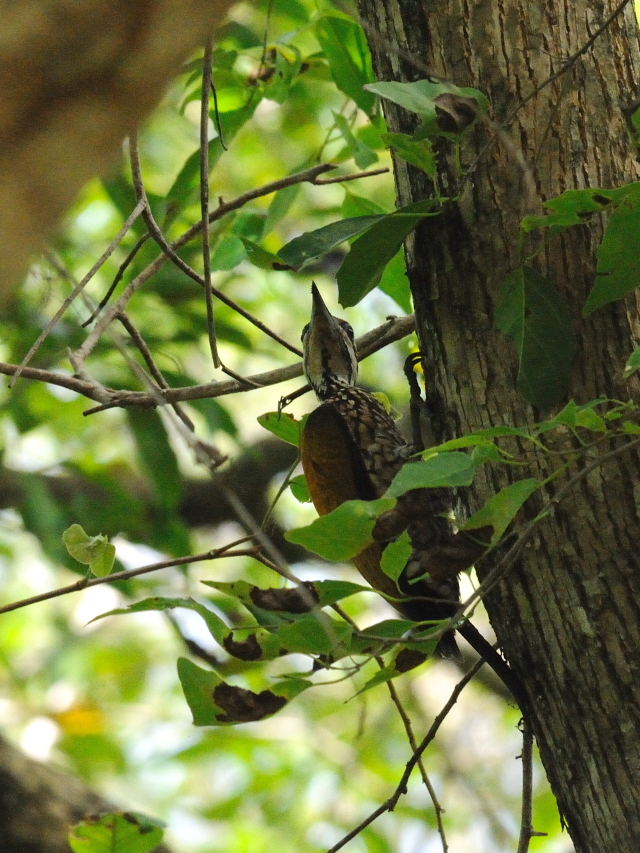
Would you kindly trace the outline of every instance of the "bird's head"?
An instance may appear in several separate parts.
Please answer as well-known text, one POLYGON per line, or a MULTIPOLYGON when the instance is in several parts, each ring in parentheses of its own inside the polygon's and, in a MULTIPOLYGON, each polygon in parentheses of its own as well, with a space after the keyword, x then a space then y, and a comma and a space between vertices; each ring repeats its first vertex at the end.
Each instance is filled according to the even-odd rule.
POLYGON ((338 384, 354 385, 357 378, 358 369, 353 329, 349 323, 330 314, 314 282, 312 288, 312 312, 310 321, 303 330, 302 337, 304 356, 304 370, 306 377, 320 399, 327 397, 338 384))

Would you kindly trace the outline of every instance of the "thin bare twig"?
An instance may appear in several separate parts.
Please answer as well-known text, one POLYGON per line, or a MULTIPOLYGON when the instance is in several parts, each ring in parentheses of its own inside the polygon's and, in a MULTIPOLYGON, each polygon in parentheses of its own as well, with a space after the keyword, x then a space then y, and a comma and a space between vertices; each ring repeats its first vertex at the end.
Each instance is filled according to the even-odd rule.
MULTIPOLYGON (((112 392, 92 381, 58 372, 37 368, 25 367, 19 372, 26 378, 39 381, 68 389, 88 398, 102 403, 111 399, 110 395, 112 392)), ((0 374, 14 376, 20 368, 16 365, 0 363, 0 374)))
POLYGON ((133 223, 143 211, 143 205, 138 203, 116 236, 98 260, 73 290, 39 336, 26 355, 15 373, 10 385, 12 387, 23 372, 23 371, 52 330, 71 304, 111 255, 128 231, 133 223))
MULTIPOLYGON (((170 258, 192 278, 198 275, 176 255, 176 250, 187 244, 199 234, 203 226, 202 220, 185 232, 173 243, 169 245, 161 233, 153 234, 154 238, 162 241, 163 254, 154 260, 131 281, 111 308, 97 321, 96 325, 83 344, 76 352, 76 358, 78 362, 84 361, 99 341, 105 329, 125 308, 132 295, 150 279, 170 258)), ((253 199, 267 195, 297 183, 312 182, 319 174, 337 168, 332 164, 322 164, 275 181, 241 195, 233 201, 219 207, 210 213, 209 219, 210 223, 231 211, 240 208, 253 199)), ((227 298, 226 302, 235 310, 235 303, 227 298)), ((200 277, 196 277, 197 283, 202 283, 200 277)))
POLYGON ((384 167, 346 176, 340 176, 333 178, 324 179, 318 178, 313 182, 317 185, 326 185, 336 183, 342 183, 347 182, 361 178, 373 176, 381 174, 388 173, 391 169, 384 167))
POLYGON ((227 151, 228 149, 224 139, 223 130, 219 111, 217 91, 212 74, 211 86, 211 90, 213 98, 214 106, 215 124, 220 144, 223 150, 227 151))
MULTIPOLYGON (((178 257, 177 250, 187 244, 199 234, 203 226, 202 220, 192 226, 170 245, 161 233, 153 235, 155 239, 165 241, 161 244, 163 253, 146 267, 139 275, 130 282, 112 308, 101 317, 92 331, 83 344, 76 352, 76 362, 80 363, 85 360, 96 345, 105 329, 125 307, 132 295, 141 287, 170 259, 191 278, 202 284, 202 278, 178 257)), ((319 175, 337 168, 334 164, 320 164, 303 171, 274 181, 245 193, 228 203, 222 203, 209 214, 209 223, 214 222, 230 212, 240 208, 254 199, 268 195, 290 186, 300 183, 315 183, 319 175)), ((222 292, 214 289, 214 295, 234 310, 239 313, 267 334, 275 336, 267 327, 262 328, 260 322, 222 292)), ((278 342, 297 355, 301 355, 300 350, 277 337, 278 342)), ((355 176, 343 176, 342 180, 352 180, 362 175, 355 176)))
MULTIPOLYGON (((253 387, 265 387, 301 376, 303 371, 302 364, 298 363, 239 380, 209 383, 204 385, 169 389, 161 392, 164 403, 181 402, 197 399, 218 397, 249 390, 253 387)), ((389 319, 381 326, 363 335, 358 341, 359 352, 363 358, 377 351, 392 342, 411 334, 415 328, 415 319, 413 314, 405 317, 389 319)), ((92 414, 105 408, 134 406, 132 405, 151 406, 157 405, 157 400, 148 393, 136 391, 113 391, 113 398, 97 408, 88 410, 85 414, 92 414)), ((0 372, 10 373, 11 365, 0 365, 0 372)))
POLYGON ((211 256, 209 218, 209 114, 210 93, 212 82, 212 66, 213 40, 210 36, 206 42, 203 63, 202 91, 200 125, 200 189, 201 215, 204 225, 202 231, 202 249, 204 278, 203 282, 206 304, 208 337, 214 368, 220 368, 221 362, 217 347, 211 273, 211 256))
MULTIPOLYGON (((95 381, 37 368, 23 368, 23 375, 28 378, 67 388, 101 404, 99 408, 88 410, 85 414, 120 406, 154 406, 158 404, 157 398, 148 392, 105 389, 95 381)), ((160 388, 162 402, 169 404, 197 399, 218 397, 246 391, 253 387, 265 387, 301 376, 303 371, 301 362, 239 380, 178 388, 160 388)), ((413 332, 415 328, 415 319, 413 315, 400 318, 393 318, 362 336, 358 341, 359 353, 364 357, 413 332)), ((0 374, 11 376, 18 370, 18 366, 0 362, 0 374)))
POLYGON ((224 547, 200 554, 177 558, 152 564, 135 569, 118 572, 104 577, 82 578, 73 584, 5 605, 0 608, 0 614, 9 612, 47 600, 62 596, 101 584, 130 579, 145 574, 167 568, 226 557, 255 557, 258 552, 259 546, 248 549, 229 550, 230 546, 224 547))
POLYGON ((87 320, 82 323, 82 328, 85 328, 91 324, 106 305, 111 297, 117 286, 122 279, 126 270, 144 244, 149 240, 151 235, 146 231, 137 241, 119 268, 117 273, 107 291, 87 320))
POLYGON ((533 748, 534 738, 530 723, 524 717, 521 722, 521 728, 523 737, 522 756, 522 764, 523 784, 520 834, 517 853, 528 853, 530 841, 533 836, 546 835, 535 831, 532 824, 533 806, 533 748))
MULTIPOLYGON (((426 771, 422 757, 420 757, 418 761, 419 770, 424 784, 427 789, 434 807, 438 829, 442 844, 443 853, 447 853, 448 847, 442 815, 444 811, 438 799, 435 791, 426 771)), ((391 698, 395 705, 401 718, 412 750, 415 755, 418 747, 413 730, 412 724, 408 714, 400 698, 393 681, 388 681, 387 685, 391 698)), ((381 668, 384 668, 384 661, 378 660, 381 668)))
MULTIPOLYGON (((158 367, 146 342, 126 313, 122 313, 118 318, 126 330, 145 361, 151 375, 156 382, 159 388, 169 389, 167 381, 158 367)), ((176 403, 172 403, 171 405, 176 415, 180 418, 187 428, 193 431, 195 427, 192 421, 180 405, 176 403)))
POLYGON ((485 663, 481 658, 463 677, 455 687, 449 699, 434 721, 427 734, 407 763, 405 770, 392 796, 368 816, 360 824, 347 834, 335 845, 326 852, 329 853, 336 853, 374 821, 385 812, 394 810, 401 796, 406 793, 408 781, 418 761, 428 746, 433 740, 442 723, 453 707, 462 691, 485 663))

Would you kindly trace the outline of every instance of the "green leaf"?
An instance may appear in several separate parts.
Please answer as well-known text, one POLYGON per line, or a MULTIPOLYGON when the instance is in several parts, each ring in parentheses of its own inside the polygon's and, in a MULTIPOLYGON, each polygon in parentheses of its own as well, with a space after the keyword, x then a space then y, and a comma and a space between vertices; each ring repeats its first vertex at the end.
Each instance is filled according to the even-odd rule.
MULTIPOLYGON (((301 184, 295 184, 277 191, 269 206, 263 229, 263 237, 269 236, 279 222, 285 217, 300 191, 301 184)), ((309 167, 309 162, 304 162, 299 169, 293 170, 294 172, 302 170, 309 167)))
POLYGON ((438 202, 432 198, 401 208, 372 224, 365 233, 354 242, 337 275, 341 306, 350 307, 355 305, 369 292, 379 284, 386 266, 402 248, 405 238, 426 218, 437 214, 438 202))
POLYGON ((496 311, 496 324, 499 329, 513 339, 518 353, 519 367, 517 387, 530 403, 544 409, 550 408, 567 392, 571 368, 576 349, 576 344, 572 321, 567 305, 553 284, 530 267, 523 266, 514 271, 504 283, 499 304, 496 311))
MULTIPOLYGON (((426 79, 409 83, 389 82, 378 82, 366 85, 365 89, 387 99, 420 116, 423 126, 415 137, 446 135, 451 129, 443 122, 438 99, 449 94, 459 99, 472 99, 468 108, 472 109, 475 101, 475 109, 486 112, 488 105, 487 99, 480 91, 466 87, 458 87, 448 82, 434 82, 426 79)), ((474 122, 471 114, 464 129, 474 122)))
POLYGON ((63 532, 62 538, 69 554, 80 563, 88 565, 91 572, 97 577, 103 577, 109 575, 113 567, 116 553, 115 546, 110 543, 107 537, 101 534, 94 536, 89 536, 79 524, 73 524, 63 532))
POLYGON ((405 636, 411 629, 415 628, 415 621, 396 619, 389 619, 375 624, 367 628, 360 632, 360 636, 378 640, 399 640, 405 636))
POLYGON ((359 592, 366 592, 370 591, 370 587, 348 581, 332 580, 313 581, 313 586, 317 593, 319 598, 319 603, 321 607, 327 606, 359 592))
POLYGON ((294 653, 322 655, 331 653, 336 646, 348 647, 352 632, 352 628, 345 622, 332 619, 327 614, 320 611, 306 616, 290 624, 281 626, 278 630, 278 635, 281 645, 289 651, 294 653))
POLYGON ((386 216, 388 212, 375 202, 367 198, 355 194, 346 186, 344 189, 345 194, 341 209, 342 216, 346 219, 362 216, 386 216))
POLYGON ((437 159, 431 141, 427 139, 417 141, 407 134, 401 133, 384 133, 381 138, 386 146, 394 149, 401 158, 433 177, 437 176, 437 159))
POLYGON ((543 216, 528 216, 523 219, 521 225, 522 230, 526 232, 542 229, 550 229, 550 235, 554 236, 569 227, 583 224, 595 215, 601 213, 611 205, 616 206, 621 203, 628 194, 635 195, 640 187, 640 182, 615 189, 594 188, 579 190, 568 190, 557 197, 545 202, 544 206, 551 212, 543 216))
POLYGON ((572 400, 551 420, 543 423, 538 426, 541 431, 546 431, 550 428, 554 428, 561 424, 573 429, 581 427, 597 432, 607 432, 607 426, 605 420, 593 410, 595 406, 601 405, 604 399, 597 399, 587 404, 580 406, 572 400))
POLYGON ((383 552, 381 562, 381 568, 384 573, 395 581, 397 581, 405 568, 412 551, 411 541, 408 532, 404 531, 400 537, 395 541, 387 545, 383 552))
POLYGON ((116 812, 90 818, 78 824, 72 829, 68 840, 73 853, 149 853, 157 848, 162 839, 164 823, 158 820, 136 812, 116 812))
POLYGON ((178 674, 185 697, 191 711, 194 725, 198 726, 219 724, 217 714, 221 713, 221 709, 216 707, 213 697, 214 690, 224 683, 223 679, 214 672, 202 669, 186 658, 179 658, 177 662, 178 674))
POLYGON ((402 248, 392 259, 385 268, 378 286, 380 290, 394 300, 405 313, 411 313, 412 309, 411 294, 405 260, 404 250, 402 248))
POLYGON ((292 493, 298 502, 303 503, 310 503, 311 499, 308 488, 306 477, 302 474, 290 479, 289 484, 292 493))
POLYGON ((336 561, 346 561, 359 554, 372 543, 371 532, 379 515, 395 506, 395 500, 380 499, 375 501, 347 501, 328 514, 317 519, 309 526, 292 530, 285 534, 286 538, 293 543, 302 545, 311 551, 329 560, 336 561))
POLYGON ((635 185, 635 190, 628 193, 618 207, 609 217, 605 233, 598 251, 598 261, 595 284, 588 297, 582 313, 585 317, 604 305, 622 298, 640 285, 640 265, 638 261, 640 254, 640 185, 635 185))
POLYGON ((233 269, 245 259, 246 259, 248 254, 243 244, 242 240, 233 234, 226 234, 216 246, 211 258, 211 271, 228 271, 233 269))
POLYGON ((90 621, 96 621, 108 616, 151 611, 162 611, 175 608, 183 608, 193 610, 203 618, 213 638, 222 646, 224 638, 229 634, 229 628, 218 615, 202 604, 191 598, 179 598, 151 597, 137 602, 125 608, 117 608, 99 615, 90 621))
POLYGON ((201 726, 226 725, 260 720, 272 715, 285 706, 288 701, 313 684, 303 679, 296 678, 276 683, 271 689, 257 693, 227 683, 215 673, 200 668, 187 659, 181 657, 178 661, 178 673, 185 697, 192 713, 194 725, 201 726))
POLYGON ((280 257, 269 252, 244 236, 240 238, 244 247, 248 260, 256 267, 267 270, 282 269, 283 265, 280 257))
POLYGON ((305 233, 293 239, 277 253, 281 261, 296 269, 301 269, 321 256, 333 250, 346 241, 357 236, 385 217, 381 215, 374 216, 360 216, 335 222, 314 231, 305 233))
POLYGON ((630 356, 625 366, 623 376, 627 378, 637 371, 640 367, 640 347, 636 348, 630 356))
POLYGON ((333 112, 335 124, 340 132, 353 156, 357 166, 361 169, 365 169, 379 160, 378 155, 365 144, 356 138, 353 134, 346 119, 343 115, 333 112))
POLYGON ((519 481, 507 486, 487 501, 485 505, 468 520, 463 529, 472 534, 473 530, 488 525, 493 526, 494 530, 492 538, 492 544, 496 544, 523 504, 541 485, 536 479, 532 478, 519 481))
POLYGON ((257 419, 259 424, 264 428, 282 440, 299 448, 301 434, 305 419, 297 420, 293 415, 283 412, 270 412, 259 416, 257 419))
POLYGON ((320 17, 315 23, 315 34, 328 61, 332 76, 337 86, 346 94, 368 115, 374 110, 375 98, 363 89, 364 85, 374 80, 371 57, 364 31, 361 26, 348 18, 333 14, 320 17))
POLYGON ((472 483, 476 470, 476 466, 468 454, 455 451, 450 451, 436 454, 422 460, 404 465, 395 477, 385 493, 386 497, 396 498, 407 491, 416 488, 427 488, 467 486, 472 483))

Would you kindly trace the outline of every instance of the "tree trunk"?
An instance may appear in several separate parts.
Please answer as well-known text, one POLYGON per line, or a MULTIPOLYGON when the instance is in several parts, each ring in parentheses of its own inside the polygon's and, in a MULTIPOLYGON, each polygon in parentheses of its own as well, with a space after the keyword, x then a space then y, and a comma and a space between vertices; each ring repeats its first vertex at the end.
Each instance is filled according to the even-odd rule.
MULTIPOLYGON (((516 391, 517 362, 511 342, 494 327, 494 311, 500 287, 509 272, 519 265, 518 224, 524 214, 542 214, 542 202, 572 188, 614 187, 639 178, 635 154, 623 110, 638 94, 639 43, 633 7, 630 3, 567 70, 520 107, 513 120, 506 121, 520 103, 585 45, 616 8, 611 2, 545 3, 429 3, 424 0, 359 0, 378 80, 414 80, 431 76, 481 90, 489 98, 491 122, 480 124, 463 154, 467 164, 489 144, 459 203, 421 227, 407 245, 407 258, 429 390, 437 396, 440 416, 435 423, 438 440, 501 424, 523 425, 541 418, 516 391)), ((533 722, 545 768, 578 852, 635 851, 640 833, 640 583, 638 548, 640 525, 635 497, 640 469, 638 453, 629 452, 594 470, 540 527, 518 566, 485 601, 504 652, 524 682, 533 707, 533 722)), ((571 397, 581 404, 602 395, 623 400, 637 393, 637 384, 621 377, 638 325, 637 304, 631 297, 600 309, 584 321, 579 315, 593 283, 602 222, 566 230, 534 262, 563 292, 575 320, 578 350, 571 381, 571 397)), ((396 171, 399 204, 405 205, 431 194, 427 177, 399 160, 396 171)), ((473 504, 477 505, 508 482, 510 473, 486 465, 474 485, 473 504)), ((392 105, 385 111, 391 130, 413 131, 413 118, 392 105)), ((443 156, 443 186, 454 179, 453 165, 443 156)), ((529 454, 536 475, 549 463, 529 454)))

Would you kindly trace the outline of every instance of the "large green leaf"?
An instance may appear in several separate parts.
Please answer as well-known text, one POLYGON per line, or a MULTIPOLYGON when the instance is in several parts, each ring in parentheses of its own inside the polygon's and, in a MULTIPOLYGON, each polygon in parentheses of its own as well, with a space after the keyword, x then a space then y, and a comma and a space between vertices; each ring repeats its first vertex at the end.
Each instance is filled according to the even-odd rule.
POLYGON ((158 820, 136 812, 115 812, 87 819, 74 827, 69 836, 69 844, 74 853, 149 853, 157 848, 162 839, 164 823, 158 820))
POLYGON ((629 194, 635 195, 640 188, 640 183, 633 183, 623 187, 612 189, 593 188, 578 190, 568 190, 555 198, 549 200, 543 204, 550 212, 542 216, 528 216, 523 219, 520 227, 526 232, 541 229, 549 229, 552 236, 571 226, 584 224, 595 215, 604 212, 610 205, 615 207, 629 194))
POLYGON ((194 611, 202 617, 213 638, 221 645, 229 632, 229 628, 218 615, 202 604, 191 598, 179 598, 151 597, 137 602, 125 608, 119 608, 108 611, 96 617, 92 621, 96 621, 108 616, 151 611, 162 611, 177 608, 186 608, 194 611))
POLYGON ((191 710, 194 724, 200 726, 232 725, 239 723, 256 721, 272 715, 283 708, 289 700, 312 685, 308 680, 293 678, 272 685, 272 689, 258 693, 227 683, 214 672, 205 670, 197 666, 188 659, 180 658, 178 662, 178 673, 185 696, 191 710))
POLYGON ((583 310, 583 316, 587 316, 597 309, 611 302, 622 298, 640 285, 640 184, 636 184, 626 195, 615 211, 609 217, 606 230, 598 252, 598 261, 595 284, 588 297, 583 310))
POLYGON ((519 366, 517 386, 528 401, 544 410, 552 406, 567 393, 570 372, 576 349, 575 337, 571 318, 567 305, 552 283, 530 267, 522 266, 513 272, 504 283, 496 315, 496 326, 513 339, 518 354, 519 366))
POLYGON ((315 33, 329 64, 332 76, 338 87, 346 94, 353 99, 358 106, 368 114, 372 112, 375 102, 374 96, 362 88, 374 79, 370 52, 364 31, 360 25, 344 16, 332 14, 320 16, 315 25, 315 33))
POLYGON ((357 236, 385 217, 384 215, 376 215, 372 216, 359 216, 349 219, 344 219, 296 237, 279 250, 278 256, 284 263, 300 270, 321 256, 336 248, 346 241, 357 236))
POLYGON ((536 491, 540 484, 536 479, 531 478, 519 481, 506 487, 489 499, 485 505, 468 520, 463 529, 473 535, 473 529, 491 525, 493 528, 492 545, 498 541, 525 501, 536 491))
POLYGON ((384 133, 381 138, 387 147, 393 148, 402 159, 420 169, 432 177, 436 178, 438 162, 430 139, 415 140, 407 134, 401 133, 384 133))
POLYGON ((460 106, 465 107, 466 116, 463 122, 464 127, 459 127, 458 130, 466 129, 474 120, 474 111, 486 111, 488 104, 486 97, 479 91, 468 87, 458 87, 451 83, 433 81, 425 79, 409 83, 391 82, 377 82, 366 85, 366 90, 377 94, 420 116, 423 125, 415 138, 423 138, 427 136, 435 136, 454 131, 443 112, 443 99, 450 95, 451 105, 455 105, 457 101, 460 106))
POLYGON ((358 168, 365 169, 377 162, 379 158, 377 154, 363 142, 355 137, 345 117, 337 112, 333 113, 335 123, 350 151, 358 168))
POLYGON ((395 498, 409 490, 417 488, 457 487, 471 485, 477 467, 469 455, 458 451, 451 451, 436 454, 428 458, 404 465, 395 477, 384 495, 395 498))
POLYGON ((299 544, 329 560, 340 561, 349 560, 363 551, 372 541, 371 533, 379 515, 395 506, 395 500, 381 499, 374 501, 347 501, 329 514, 316 519, 311 525, 289 531, 285 534, 287 539, 295 544, 299 544))
POLYGON ((259 424, 264 428, 282 440, 297 447, 299 446, 303 427, 307 416, 303 417, 301 420, 297 420, 293 415, 285 412, 270 412, 260 415, 257 419, 259 424))
POLYGON ((337 275, 340 297, 340 304, 344 307, 353 307, 369 292, 378 285, 387 265, 402 248, 405 239, 424 219, 437 214, 438 202, 430 198, 401 208, 371 224, 367 231, 354 242, 337 275))

